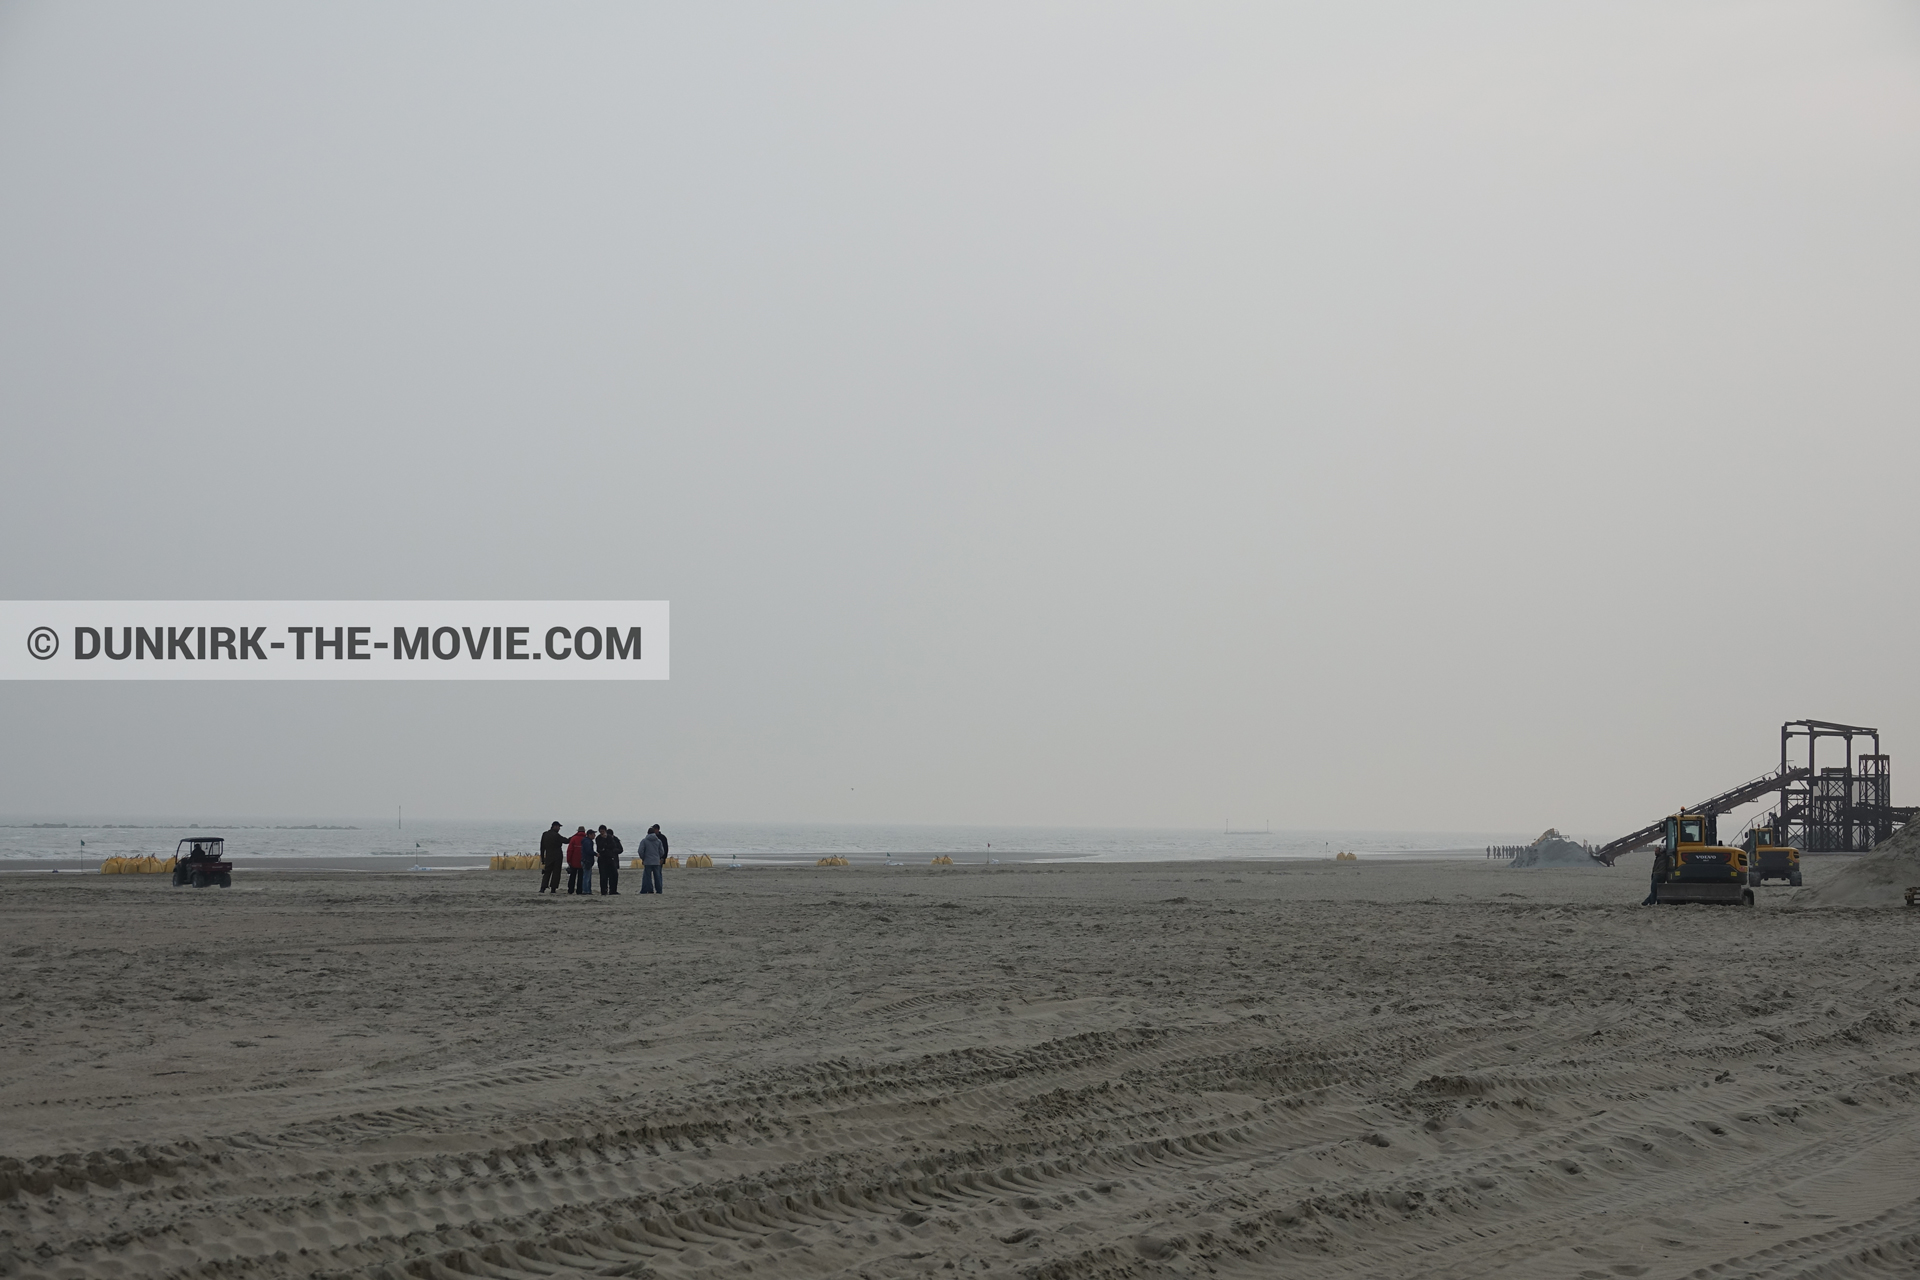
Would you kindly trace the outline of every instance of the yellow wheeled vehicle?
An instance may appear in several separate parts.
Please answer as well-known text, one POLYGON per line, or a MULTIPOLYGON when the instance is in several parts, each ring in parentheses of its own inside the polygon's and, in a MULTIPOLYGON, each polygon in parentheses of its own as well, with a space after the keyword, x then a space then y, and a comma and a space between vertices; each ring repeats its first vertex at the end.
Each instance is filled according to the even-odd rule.
POLYGON ((1703 903, 1752 906, 1756 898, 1748 883, 1748 861, 1745 849, 1717 844, 1714 815, 1679 813, 1667 819, 1663 853, 1670 861, 1669 877, 1656 888, 1657 903, 1703 903))
POLYGON ((1756 827, 1751 830, 1743 846, 1749 856, 1749 883, 1759 885, 1768 880, 1784 880, 1794 887, 1799 887, 1802 883, 1799 848, 1776 844, 1776 832, 1774 827, 1756 827))

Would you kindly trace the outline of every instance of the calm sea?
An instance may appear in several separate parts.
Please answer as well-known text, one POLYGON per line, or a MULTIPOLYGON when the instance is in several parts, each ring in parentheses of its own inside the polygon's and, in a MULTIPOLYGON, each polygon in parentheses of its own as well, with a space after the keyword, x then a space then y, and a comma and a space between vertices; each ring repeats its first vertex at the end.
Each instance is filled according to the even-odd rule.
MULTIPOLYGON (((856 862, 917 861, 945 853, 960 862, 1115 861, 1324 858, 1344 850, 1372 857, 1481 857, 1487 845, 1526 843, 1535 833, 1501 832, 1310 831, 1237 832, 1193 830, 903 825, 688 823, 663 823, 675 854, 702 853, 744 866, 807 863, 831 853, 856 862)), ((229 857, 255 859, 336 859, 395 858, 438 867, 465 865, 497 854, 536 852, 541 822, 433 820, 312 824, 260 821, 172 823, 161 820, 58 824, 21 819, 0 824, 0 866, 8 861, 87 860, 130 854, 169 855, 183 836, 224 836, 229 857)), ((636 847, 647 823, 612 822, 630 852, 636 847)))

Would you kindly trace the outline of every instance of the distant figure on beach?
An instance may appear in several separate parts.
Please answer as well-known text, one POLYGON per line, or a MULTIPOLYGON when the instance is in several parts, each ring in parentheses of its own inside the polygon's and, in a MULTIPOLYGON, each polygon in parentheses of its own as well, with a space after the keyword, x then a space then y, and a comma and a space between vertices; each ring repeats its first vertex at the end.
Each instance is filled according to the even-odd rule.
POLYGON ((601 825, 596 843, 596 850, 601 881, 601 892, 603 896, 618 894, 619 858, 624 851, 622 843, 609 827, 601 825))
POLYGON ((566 848, 566 858, 568 871, 567 894, 572 895, 580 892, 582 844, 585 834, 585 829, 582 825, 568 841, 566 848))
POLYGON ((1641 905, 1645 906, 1656 905, 1659 886, 1670 878, 1673 863, 1671 851, 1663 844, 1656 852, 1653 863, 1650 892, 1641 905))
POLYGON ((589 896, 593 895, 593 877, 596 859, 596 839, 593 832, 583 828, 581 853, 582 851, 580 893, 589 896))
POLYGON ((540 892, 544 893, 550 890, 557 895, 561 882, 565 840, 561 833, 561 823, 556 819, 547 832, 543 833, 540 839, 540 853, 542 869, 540 892))
POLYGON ((664 894, 662 865, 668 854, 668 843, 658 824, 653 824, 639 847, 642 866, 642 894, 664 894))

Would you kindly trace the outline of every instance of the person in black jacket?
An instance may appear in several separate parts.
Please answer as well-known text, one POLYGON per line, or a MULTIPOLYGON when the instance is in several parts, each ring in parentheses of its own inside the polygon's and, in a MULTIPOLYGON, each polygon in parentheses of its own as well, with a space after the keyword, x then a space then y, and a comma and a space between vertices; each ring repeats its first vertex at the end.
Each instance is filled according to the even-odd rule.
POLYGON ((619 859, 624 850, 621 842, 611 829, 603 825, 600 829, 596 847, 601 880, 601 892, 603 896, 618 894, 619 859))
POLYGON ((540 839, 540 852, 542 872, 540 892, 553 891, 557 896, 562 878, 564 840, 560 832, 560 822, 556 820, 540 839))

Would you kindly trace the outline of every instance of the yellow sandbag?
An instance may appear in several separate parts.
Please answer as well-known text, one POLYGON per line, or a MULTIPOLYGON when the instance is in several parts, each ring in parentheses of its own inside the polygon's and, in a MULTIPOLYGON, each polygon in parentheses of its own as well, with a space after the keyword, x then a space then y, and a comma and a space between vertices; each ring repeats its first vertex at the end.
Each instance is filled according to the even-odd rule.
POLYGON ((839 856, 828 856, 819 859, 815 865, 819 867, 844 867, 850 865, 847 859, 839 856))
POLYGON ((101 874, 147 874, 172 870, 171 863, 163 864, 154 856, 134 856, 116 855, 103 860, 100 870, 101 874))
POLYGON ((710 855, 690 855, 685 862, 685 866, 689 868, 711 868, 714 864, 710 855))
POLYGON ((951 856, 945 855, 941 855, 933 858, 931 861, 931 866, 950 866, 954 865, 951 856))

